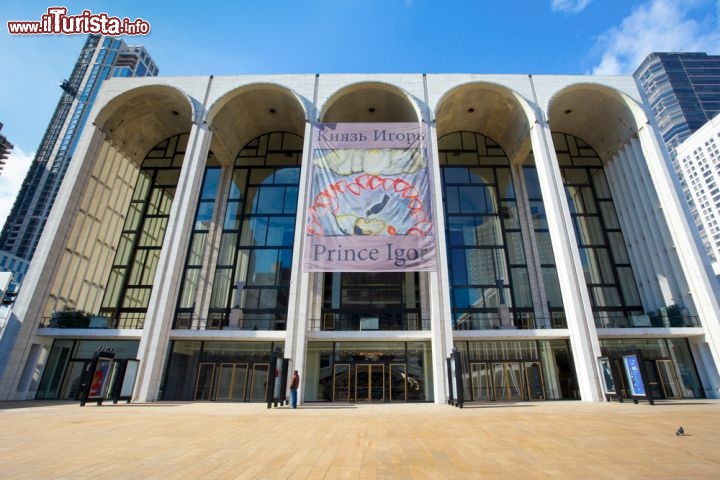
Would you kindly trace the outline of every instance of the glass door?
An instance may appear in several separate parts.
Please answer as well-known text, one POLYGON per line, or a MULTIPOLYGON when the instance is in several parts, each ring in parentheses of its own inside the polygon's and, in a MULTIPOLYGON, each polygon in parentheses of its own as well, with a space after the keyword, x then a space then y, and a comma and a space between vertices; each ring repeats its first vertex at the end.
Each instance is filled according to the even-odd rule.
POLYGON ((333 402, 350 402, 350 391, 351 393, 350 382, 351 377, 350 372, 350 364, 335 364, 333 372, 333 402))
POLYGON ((490 382, 490 376, 487 363, 470 363, 472 401, 490 401, 492 393, 490 382))
POLYGON ((675 370, 672 363, 672 360, 667 359, 665 360, 656 360, 656 365, 661 386, 665 398, 672 399, 677 399, 682 398, 682 394, 675 370))
POLYGON ((384 392, 384 386, 385 366, 381 364, 359 364, 356 366, 355 385, 355 397, 356 401, 384 401, 385 397, 384 392))
POLYGON ((269 364, 265 363, 259 363, 257 364, 253 364, 252 369, 252 377, 249 401, 265 401, 266 388, 268 379, 269 364))
POLYGON ((522 381, 522 370, 519 362, 507 362, 503 363, 492 363, 493 384, 495 400, 518 401, 523 400, 522 381))
POLYGON ((407 364, 390 364, 389 387, 389 401, 403 402, 407 401, 407 364))
POLYGON ((68 362, 67 372, 63 384, 60 399, 67 400, 79 400, 81 393, 81 385, 83 372, 85 371, 86 367, 89 368, 90 361, 86 360, 77 360, 68 362))
POLYGON ((248 371, 248 364, 236 363, 222 363, 219 367, 217 382, 216 396, 216 400, 234 401, 241 401, 245 400, 245 394, 248 371))
POLYGON ((543 378, 542 375, 541 366, 539 362, 529 362, 524 364, 525 370, 526 385, 525 385, 529 400, 541 400, 545 399, 543 378))
POLYGON ((194 400, 211 400, 212 388, 214 382, 215 364, 203 362, 199 366, 195 391, 194 400))

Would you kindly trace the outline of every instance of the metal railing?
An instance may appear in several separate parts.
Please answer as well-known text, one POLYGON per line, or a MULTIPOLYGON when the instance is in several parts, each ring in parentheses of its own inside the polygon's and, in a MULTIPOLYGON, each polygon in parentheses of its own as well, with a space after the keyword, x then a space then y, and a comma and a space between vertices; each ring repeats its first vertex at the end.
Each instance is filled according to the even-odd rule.
POLYGON ((567 328, 567 323, 564 315, 554 315, 551 317, 535 317, 533 314, 524 313, 520 314, 511 314, 510 318, 503 322, 501 315, 491 315, 483 314, 480 316, 468 316, 457 320, 453 326, 453 330, 490 330, 513 329, 527 330, 528 329, 562 329, 567 328))
POLYGON ((682 314, 683 315, 628 315, 621 312, 595 312, 594 317, 596 328, 667 328, 690 327, 700 327, 702 326, 698 316, 682 314))
POLYGON ((313 318, 308 320, 308 330, 313 331, 414 331, 430 330, 430 319, 421 319, 417 313, 399 313, 395 314, 387 313, 380 315, 365 315, 354 313, 346 313, 332 312, 330 313, 324 313, 321 318, 313 318))
POLYGON ((282 331, 286 330, 287 320, 278 318, 251 318, 247 315, 242 318, 232 318, 229 313, 221 312, 219 313, 212 313, 206 317, 199 317, 193 314, 187 313, 177 313, 173 325, 173 329, 186 330, 252 330, 275 331, 282 331))
POLYGON ((40 328, 63 328, 86 329, 143 329, 145 321, 145 313, 134 313, 124 314, 119 318, 115 318, 98 315, 92 315, 79 312, 57 312, 49 317, 42 317, 40 324, 40 328))

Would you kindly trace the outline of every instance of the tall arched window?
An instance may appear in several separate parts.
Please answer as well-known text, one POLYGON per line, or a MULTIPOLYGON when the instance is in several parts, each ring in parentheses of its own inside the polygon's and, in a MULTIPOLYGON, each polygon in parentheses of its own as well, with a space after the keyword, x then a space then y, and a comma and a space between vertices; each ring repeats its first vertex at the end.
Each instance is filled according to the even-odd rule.
POLYGON ((517 328, 525 323, 521 320, 532 318, 533 306, 524 247, 517 212, 517 206, 509 161, 501 147, 483 134, 471 132, 456 132, 440 138, 438 145, 442 179, 453 318, 453 329, 487 329, 500 328, 503 322, 513 322, 517 328), (502 318, 504 312, 508 312, 510 318, 502 318))
POLYGON ((286 325, 294 236, 303 141, 301 137, 287 132, 277 132, 259 136, 245 146, 235 160, 231 187, 228 195, 221 242, 215 272, 208 316, 210 323, 223 325, 234 307, 242 311, 242 322, 239 328, 265 330, 284 330, 286 325))
POLYGON ((153 286, 153 282, 162 247, 171 207, 178 181, 188 139, 187 133, 168 138, 151 149, 143 161, 127 214, 100 312, 100 315, 110 317, 114 320, 117 328, 142 328, 153 286))

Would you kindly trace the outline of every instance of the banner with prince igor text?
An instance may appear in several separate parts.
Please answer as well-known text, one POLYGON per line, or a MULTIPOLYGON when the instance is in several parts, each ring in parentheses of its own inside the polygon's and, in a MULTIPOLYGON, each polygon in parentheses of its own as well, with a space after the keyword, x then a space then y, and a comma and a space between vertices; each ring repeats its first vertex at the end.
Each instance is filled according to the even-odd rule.
POLYGON ((305 231, 305 243, 303 267, 305 271, 331 271, 354 272, 387 271, 434 271, 436 255, 435 228, 432 215, 431 186, 428 167, 427 130, 422 123, 396 123, 378 124, 348 123, 344 124, 315 124, 313 130, 309 195, 305 231))

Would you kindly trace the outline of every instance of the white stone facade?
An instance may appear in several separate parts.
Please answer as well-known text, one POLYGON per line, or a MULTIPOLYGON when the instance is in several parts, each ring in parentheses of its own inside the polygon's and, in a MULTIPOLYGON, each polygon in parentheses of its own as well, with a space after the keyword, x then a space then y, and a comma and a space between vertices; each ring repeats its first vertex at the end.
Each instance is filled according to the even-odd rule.
MULTIPOLYGON (((357 75, 301 75, 111 79, 102 87, 56 201, 2 341, 0 399, 35 399, 56 340, 137 341, 140 369, 133 397, 137 401, 159 401, 172 342, 278 342, 304 378, 311 375, 309 346, 325 342, 416 342, 430 345, 426 399, 441 404, 447 401, 450 383, 445 362, 458 342, 564 341, 570 346, 578 399, 601 402, 603 395, 598 367, 602 340, 668 339, 688 342, 704 397, 717 398, 720 392, 720 316, 716 281, 686 215, 656 133, 649 124, 632 77, 489 75, 357 75), (211 154, 222 168, 220 191, 227 195, 231 167, 238 153, 253 139, 270 131, 287 131, 304 139, 301 167, 307 165, 312 127, 315 122, 423 122, 429 126, 432 158, 439 159, 438 138, 453 132, 474 131, 496 141, 506 155, 514 178, 522 178, 523 165, 535 164, 567 323, 557 328, 536 322, 534 328, 454 330, 449 270, 443 204, 438 193, 433 206, 438 232, 438 270, 419 275, 421 319, 429 322, 426 329, 375 331, 331 331, 312 328, 311 321, 322 315, 322 276, 301 271, 307 168, 301 169, 286 325, 285 330, 187 329, 173 328, 206 162, 211 154), (644 313, 676 305, 698 322, 679 325, 599 325, 593 310, 593 301, 563 180, 553 133, 571 134, 589 144, 603 163, 644 313), (54 328, 43 320, 65 306, 97 315, 103 299, 140 165, 153 145, 177 134, 189 135, 157 261, 143 328, 54 328)), ((518 198, 535 317, 548 317, 548 304, 529 207, 519 193, 518 198)), ((220 249, 221 205, 212 218, 208 243, 220 249)), ((440 164, 431 164, 434 192, 443 192, 440 164)), ((212 283, 214 263, 207 260, 202 281, 212 283)), ((209 289, 204 297, 198 292, 198 305, 208 302, 209 289)), ((523 182, 516 182, 516 191, 523 192, 523 182)), ((301 382, 300 399, 308 386, 301 382)))

